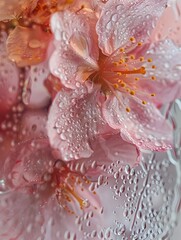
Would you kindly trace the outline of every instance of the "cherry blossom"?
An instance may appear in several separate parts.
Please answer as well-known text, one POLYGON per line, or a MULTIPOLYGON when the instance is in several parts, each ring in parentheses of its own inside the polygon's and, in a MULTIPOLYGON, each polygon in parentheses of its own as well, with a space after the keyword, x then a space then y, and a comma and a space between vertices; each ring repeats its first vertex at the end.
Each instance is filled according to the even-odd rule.
POLYGON ((166 121, 158 109, 164 103, 172 101, 181 95, 179 62, 181 51, 171 40, 167 39, 153 43, 149 37, 158 19, 166 7, 166 1, 134 1, 123 1, 113 0, 104 4, 99 15, 82 7, 79 11, 74 12, 67 10, 54 14, 51 19, 51 28, 54 35, 55 50, 50 60, 50 69, 53 75, 59 78, 65 89, 58 93, 50 108, 47 128, 51 145, 58 151, 64 160, 69 160, 82 157, 89 157, 92 153, 92 142, 101 135, 112 134, 116 131, 120 132, 122 138, 137 145, 139 149, 163 151, 172 147, 172 128, 166 121))

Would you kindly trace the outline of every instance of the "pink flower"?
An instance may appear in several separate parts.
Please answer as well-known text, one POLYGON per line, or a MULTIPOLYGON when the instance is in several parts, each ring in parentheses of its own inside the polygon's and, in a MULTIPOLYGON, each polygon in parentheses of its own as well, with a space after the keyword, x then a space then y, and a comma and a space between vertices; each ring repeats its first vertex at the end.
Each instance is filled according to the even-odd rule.
POLYGON ((82 239, 83 232, 91 232, 104 227, 104 221, 102 205, 100 201, 99 188, 102 187, 109 175, 107 170, 111 160, 120 163, 124 168, 125 164, 125 157, 128 163, 133 166, 138 155, 135 146, 125 142, 114 136, 103 140, 95 145, 95 149, 93 156, 85 161, 84 159, 74 162, 65 163, 53 157, 51 149, 46 138, 38 138, 24 141, 13 148, 6 158, 3 168, 4 177, 1 176, 0 189, 1 196, 0 201, 1 218, 0 225, 0 239, 6 240, 13 239, 39 239, 40 237, 45 240, 68 239, 67 234, 73 234, 70 232, 75 232, 77 238, 82 239), (82 224, 82 228, 77 229, 77 221, 83 221, 90 221, 89 225, 82 224), (119 147, 124 145, 124 149, 119 147), (4 184, 4 189, 1 188, 4 184))
POLYGON ((51 73, 60 79, 65 88, 57 94, 50 109, 48 120, 48 134, 52 147, 57 149, 62 159, 67 160, 77 159, 83 157, 89 157, 93 152, 92 146, 95 139, 103 135, 119 132, 124 139, 137 145, 139 149, 147 149, 161 151, 171 148, 172 140, 172 129, 161 114, 157 107, 165 103, 173 100, 181 95, 180 78, 180 73, 178 60, 181 56, 181 50, 169 40, 153 43, 149 42, 149 37, 155 25, 157 19, 163 11, 167 1, 163 0, 157 1, 127 1, 113 0, 105 3, 99 16, 93 12, 83 8, 75 12, 68 10, 54 14, 51 20, 51 25, 55 40, 55 50, 50 60, 51 73))

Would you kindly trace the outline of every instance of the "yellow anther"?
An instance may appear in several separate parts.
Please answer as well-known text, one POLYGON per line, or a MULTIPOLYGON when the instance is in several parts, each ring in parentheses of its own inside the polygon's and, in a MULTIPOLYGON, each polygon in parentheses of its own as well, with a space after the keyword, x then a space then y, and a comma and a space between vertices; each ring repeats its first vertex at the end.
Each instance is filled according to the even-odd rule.
POLYGON ((124 52, 126 50, 124 48, 120 48, 120 52, 124 52))
POLYGON ((116 83, 112 85, 114 86, 113 87, 116 89, 120 88, 118 87, 120 86, 116 83))
POLYGON ((134 55, 130 55, 130 59, 134 60, 135 58, 135 56, 134 55))
POLYGON ((133 42, 135 42, 135 38, 134 37, 130 37, 130 41, 133 42))
POLYGON ((119 85, 124 88, 125 86, 126 88, 126 84, 123 82, 119 85))
POLYGON ((149 95, 153 96, 151 97, 153 97, 157 94, 153 93, 149 95))
POLYGON ((112 63, 115 65, 113 66, 119 66, 119 63, 117 62, 112 63))
POLYGON ((126 110, 128 112, 130 112, 131 111, 129 107, 127 107, 126 110))
POLYGON ((147 103, 147 102, 143 100, 142 103, 144 105, 148 104, 147 103))
POLYGON ((140 59, 140 61, 144 61, 144 57, 140 57, 139 61, 140 59))
POLYGON ((131 90, 130 93, 131 95, 135 95, 135 91, 131 90))
POLYGON ((123 74, 121 72, 117 72, 117 75, 120 76, 123 74))
POLYGON ((154 76, 151 77, 152 80, 156 80, 156 77, 154 76))
POLYGON ((152 69, 156 69, 156 66, 154 65, 152 65, 152 69))
POLYGON ((141 72, 143 75, 147 73, 146 72, 145 67, 141 67, 141 72))
POLYGON ((136 76, 135 81, 138 81, 140 79, 137 77, 136 76))
POLYGON ((138 46, 142 46, 142 42, 138 42, 137 46, 138 44, 138 46))
POLYGON ((125 60, 124 59, 120 59, 119 62, 119 64, 121 64, 125 63, 125 60))
POLYGON ((151 62, 153 61, 152 58, 150 58, 146 61, 151 62))

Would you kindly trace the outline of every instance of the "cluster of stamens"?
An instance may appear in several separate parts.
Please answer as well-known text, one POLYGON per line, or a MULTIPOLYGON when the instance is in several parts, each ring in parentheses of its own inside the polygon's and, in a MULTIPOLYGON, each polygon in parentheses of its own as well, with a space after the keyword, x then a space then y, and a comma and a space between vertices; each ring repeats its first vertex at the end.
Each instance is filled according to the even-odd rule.
MULTIPOLYGON (((150 97, 154 97, 156 93, 143 93, 139 88, 138 80, 139 81, 143 80, 141 81, 150 80, 155 81, 156 77, 153 75, 149 78, 147 80, 145 76, 147 72, 147 68, 154 70, 156 69, 156 66, 152 64, 152 58, 145 59, 143 56, 136 57, 138 56, 134 55, 134 50, 131 49, 135 49, 139 50, 138 47, 141 50, 143 43, 141 42, 136 43, 135 37, 131 37, 130 39, 131 45, 130 49, 120 48, 119 50, 112 59, 117 61, 112 61, 113 67, 111 70, 114 74, 115 75, 112 75, 113 82, 109 81, 109 85, 113 88, 111 89, 117 90, 121 92, 126 92, 133 96, 138 97, 135 95, 150 97), (135 66, 140 66, 138 67, 135 66)), ((140 101, 144 105, 148 104, 147 103, 144 98, 140 101)), ((126 107, 126 111, 130 113, 130 108, 126 107)))
MULTIPOLYGON (((69 213, 72 214, 76 214, 74 206, 75 202, 78 203, 80 210, 82 210, 85 208, 89 207, 89 203, 87 199, 84 199, 84 194, 85 188, 86 186, 86 192, 89 187, 91 183, 91 181, 89 180, 79 172, 74 171, 69 169, 69 167, 65 164, 61 162, 61 166, 57 168, 56 169, 54 173, 54 178, 56 182, 56 196, 57 200, 61 207, 69 213)), ((97 193, 94 191, 89 191, 89 194, 94 195, 97 193)), ((91 206, 95 209, 97 209, 97 207, 95 206, 91 206)))

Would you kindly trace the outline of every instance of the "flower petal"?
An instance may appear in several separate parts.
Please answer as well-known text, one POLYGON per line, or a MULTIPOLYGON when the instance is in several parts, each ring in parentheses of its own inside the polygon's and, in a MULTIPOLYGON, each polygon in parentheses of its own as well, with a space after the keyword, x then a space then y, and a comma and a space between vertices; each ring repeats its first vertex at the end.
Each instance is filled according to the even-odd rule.
POLYGON ((132 166, 136 165, 139 161, 139 153, 135 145, 129 143, 123 140, 119 133, 115 135, 109 136, 106 138, 102 138, 100 142, 102 149, 104 149, 106 158, 110 159, 109 160, 109 162, 115 162, 119 161, 123 166, 128 164, 131 166, 132 166))
POLYGON ((80 158, 84 157, 86 158, 90 156, 93 152, 90 141, 94 139, 98 135, 105 132, 108 129, 105 129, 106 125, 101 116, 100 108, 96 100, 98 97, 98 91, 101 91, 97 88, 92 88, 88 94, 87 88, 84 86, 72 91, 63 90, 58 93, 54 100, 49 112, 47 128, 50 142, 53 148, 58 150, 58 154, 60 158, 66 161, 80 158))
POLYGON ((43 175, 49 171, 54 162, 54 160, 51 154, 51 150, 49 146, 48 139, 42 139, 38 139, 26 141, 16 146, 11 152, 9 156, 6 160, 6 162, 4 166, 6 184, 12 188, 19 188, 23 189, 23 187, 27 186, 31 186, 34 184, 38 184, 42 183, 42 179, 43 175))
POLYGON ((146 91, 150 93, 154 93, 157 95, 151 99, 157 103, 165 104, 164 103, 170 102, 177 98, 181 98, 181 61, 178 60, 181 59, 181 49, 176 46, 171 40, 165 40, 160 42, 154 43, 145 56, 145 59, 151 58, 153 61, 153 63, 156 67, 155 71, 154 69, 150 68, 144 76, 145 79, 139 81, 139 85, 142 89, 142 90, 146 91), (156 81, 149 80, 153 75, 156 77, 156 81))
POLYGON ((1 32, 0 37, 0 112, 0 118, 3 117, 4 113, 8 111, 16 101, 18 93, 19 87, 19 71, 15 64, 11 61, 8 59, 6 51, 6 44, 5 46, 7 36, 5 32, 1 32))
POLYGON ((45 60, 48 44, 50 40, 51 36, 52 35, 48 33, 43 31, 42 30, 40 26, 35 25, 34 28, 29 28, 18 26, 11 32, 7 40, 7 49, 9 57, 11 60, 16 62, 18 66, 23 67, 28 65, 32 65, 37 64, 45 60))
POLYGON ((47 135, 46 129, 47 115, 47 111, 42 109, 40 110, 29 110, 24 113, 20 124, 20 128, 18 133, 18 137, 20 141, 25 141, 33 139, 38 138, 46 137, 47 135))
POLYGON ((137 41, 145 41, 150 35, 151 31, 154 27, 156 20, 162 13, 166 5, 167 1, 165 0, 134 0, 136 1, 128 0, 127 1, 121 0, 111 0, 106 3, 97 24, 97 30, 99 41, 99 45, 102 50, 104 54, 111 54, 115 50, 120 47, 129 42, 130 37, 134 36, 137 41))
POLYGON ((19 17, 19 16, 22 12, 28 8, 31 8, 33 10, 34 6, 35 7, 38 0, 8 0, 8 5, 6 0, 1 0, 0 5, 0 21, 7 20, 15 19, 15 18, 19 17))
POLYGON ((50 69, 53 75, 59 78, 66 87, 75 88, 75 83, 77 79, 77 75, 81 75, 79 80, 83 81, 91 74, 91 70, 95 67, 97 67, 96 61, 97 61, 99 54, 98 50, 97 37, 95 30, 96 18, 94 14, 88 13, 84 14, 80 14, 67 11, 54 14, 51 20, 51 25, 54 36, 56 41, 55 42, 56 49, 50 60, 50 69))
POLYGON ((15 191, 5 194, 1 195, 0 202, 1 219, 0 224, 0 239, 6 240, 15 239, 13 240, 20 239, 37 239, 41 236, 44 235, 41 231, 41 227, 44 221, 42 213, 40 206, 40 203, 37 198, 30 193, 22 193, 15 191))
POLYGON ((167 7, 162 15, 159 20, 156 27, 153 32, 152 36, 152 40, 155 41, 163 40, 168 38, 173 40, 174 42, 180 46, 181 46, 181 30, 180 26, 181 18, 180 14, 181 10, 181 1, 179 0, 172 0, 168 1, 168 7, 167 7))
POLYGON ((38 108, 46 107, 49 102, 50 98, 50 96, 46 87, 45 86, 45 82, 50 74, 47 62, 43 62, 43 63, 37 65, 31 66, 27 73, 27 75, 24 86, 23 97, 23 101, 25 105, 31 108, 37 109, 38 108))
POLYGON ((170 125, 166 121, 156 107, 150 103, 145 106, 134 99, 124 95, 118 94, 119 100, 115 97, 111 97, 106 100, 103 110, 103 114, 108 123, 112 128, 116 129, 120 129, 121 134, 124 139, 131 142, 141 149, 148 149, 158 151, 163 151, 167 149, 171 148, 172 140, 172 129, 170 125), (127 105, 130 108, 130 112, 127 112, 126 109, 127 105))

